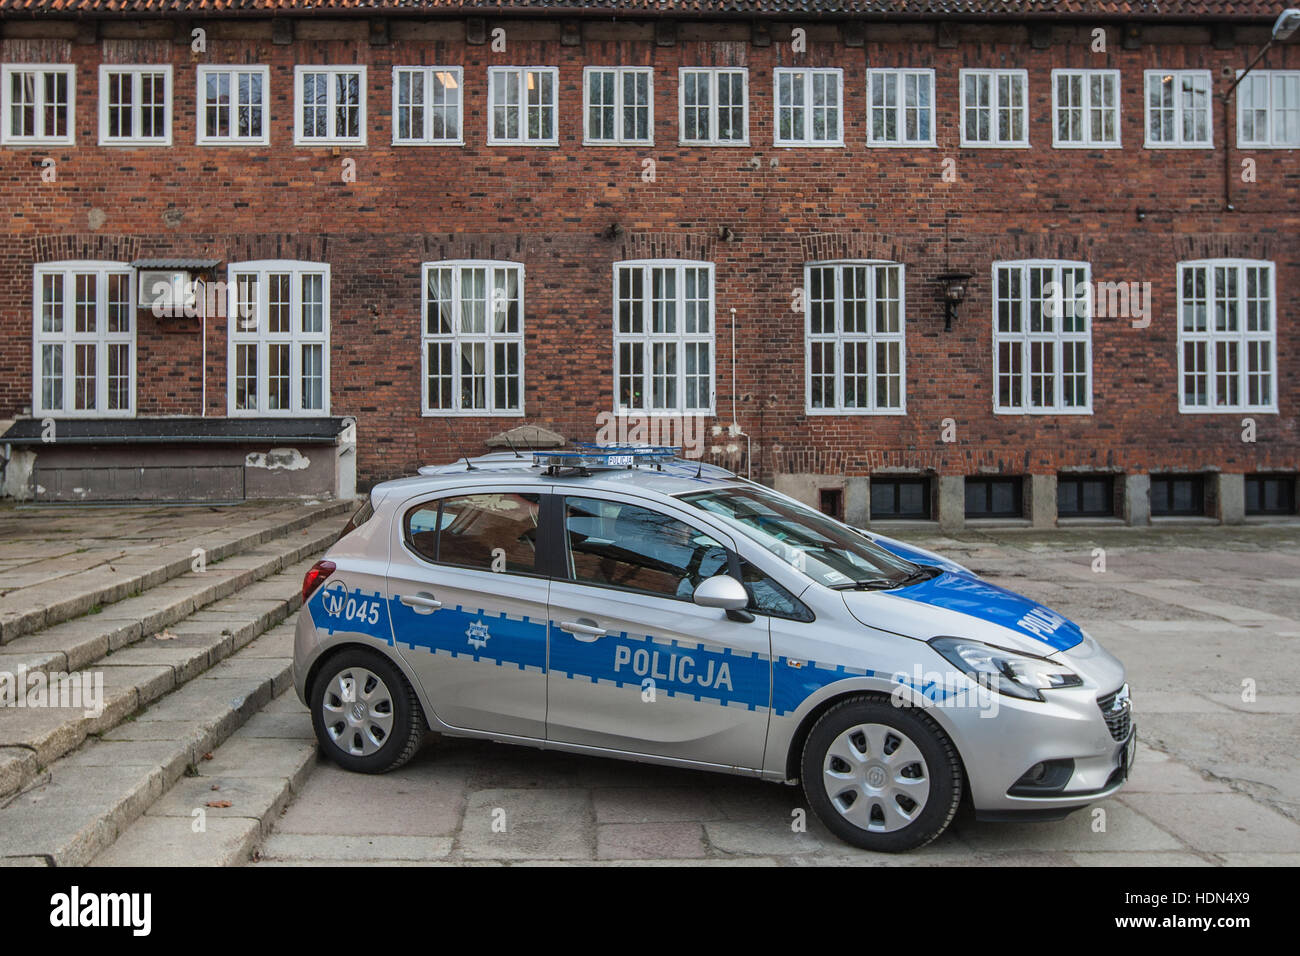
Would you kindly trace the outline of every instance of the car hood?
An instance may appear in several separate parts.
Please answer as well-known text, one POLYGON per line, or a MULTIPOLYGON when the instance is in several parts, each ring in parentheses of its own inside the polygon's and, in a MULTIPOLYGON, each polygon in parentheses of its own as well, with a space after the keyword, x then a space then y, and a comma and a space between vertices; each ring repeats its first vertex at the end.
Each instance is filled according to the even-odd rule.
POLYGON ((980 579, 969 572, 945 570, 934 578, 910 586, 889 591, 843 591, 843 596, 849 612, 864 625, 923 640, 939 636, 962 637, 1014 650, 1045 656, 1075 647, 1084 640, 1081 628, 1074 622, 1023 596, 980 579))

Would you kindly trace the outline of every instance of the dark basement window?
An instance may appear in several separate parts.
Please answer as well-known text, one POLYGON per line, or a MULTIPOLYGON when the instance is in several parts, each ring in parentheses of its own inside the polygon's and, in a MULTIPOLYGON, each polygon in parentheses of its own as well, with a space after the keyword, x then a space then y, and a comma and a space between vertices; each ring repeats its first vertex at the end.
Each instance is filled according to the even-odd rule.
POLYGON ((1059 517, 1110 517, 1115 515, 1114 477, 1109 475, 1095 476, 1059 475, 1057 483, 1057 508, 1059 517))
POLYGON ((1023 516, 1023 479, 1018 477, 1010 478, 966 477, 965 482, 965 517, 970 518, 1019 518, 1023 516))
POLYGON ((1296 513, 1296 502, 1295 497, 1296 475, 1271 475, 1257 474, 1246 476, 1245 485, 1246 500, 1245 509, 1247 515, 1288 515, 1296 513))
POLYGON ((928 520, 931 515, 930 479, 921 477, 872 477, 870 485, 871 501, 871 520, 903 519, 928 520))
POLYGON ((1205 516, 1205 477, 1201 475, 1152 475, 1150 490, 1151 516, 1205 516))

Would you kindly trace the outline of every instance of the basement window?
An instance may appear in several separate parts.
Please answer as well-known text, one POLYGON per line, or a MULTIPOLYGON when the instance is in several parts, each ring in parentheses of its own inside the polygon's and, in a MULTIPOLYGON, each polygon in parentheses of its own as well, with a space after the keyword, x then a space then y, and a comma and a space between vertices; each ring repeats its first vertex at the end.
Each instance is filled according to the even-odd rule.
POLYGON ((1057 508, 1059 517, 1110 517, 1115 516, 1114 477, 1109 475, 1059 475, 1057 483, 1057 508))
POLYGON ((870 482, 871 504, 871 520, 929 520, 931 516, 931 486, 929 477, 879 477, 873 476, 870 482))
POLYGON ((1150 489, 1151 516, 1202 516, 1206 515, 1205 480, 1204 475, 1152 475, 1150 489))
POLYGON ((965 482, 965 517, 970 518, 1021 518, 1023 514, 1023 479, 1019 477, 1006 478, 998 477, 966 477, 965 482))
POLYGON ((839 521, 843 521, 843 490, 838 488, 821 488, 819 492, 819 510, 827 516, 839 521))
POLYGON ((1247 515, 1290 515, 1296 513, 1296 476, 1292 474, 1255 474, 1245 476, 1245 510, 1247 515))

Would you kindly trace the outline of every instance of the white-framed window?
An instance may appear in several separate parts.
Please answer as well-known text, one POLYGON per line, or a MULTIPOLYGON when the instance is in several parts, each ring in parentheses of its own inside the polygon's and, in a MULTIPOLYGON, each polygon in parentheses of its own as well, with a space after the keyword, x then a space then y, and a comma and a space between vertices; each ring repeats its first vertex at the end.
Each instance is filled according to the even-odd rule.
POLYGON ((1186 413, 1207 412, 1277 412, 1275 264, 1260 260, 1222 259, 1179 262, 1178 266, 1179 411, 1186 413))
POLYGON ((1289 149, 1300 148, 1300 71, 1258 70, 1246 76, 1237 87, 1238 146, 1244 148, 1268 148, 1289 149))
POLYGON ((584 72, 584 144, 589 145, 653 145, 653 69, 640 67, 585 67, 584 72))
POLYGON ((490 67, 489 74, 488 145, 528 144, 535 145, 558 145, 557 118, 558 70, 553 67, 490 67))
POLYGON ((996 262, 993 267, 994 412, 1012 414, 1091 414, 1091 325, 1092 301, 1089 264, 1082 262, 1030 260, 996 262))
POLYGON ((1028 79, 1026 70, 990 70, 962 69, 960 73, 961 146, 966 147, 1029 147, 1027 92, 1028 79))
POLYGON ((33 414, 37 417, 127 417, 135 415, 135 370, 136 352, 134 276, 130 267, 123 263, 101 261, 62 261, 37 264, 34 270, 33 414))
POLYGON ((42 145, 72 145, 75 141, 75 68, 70 65, 38 64, 4 64, 0 69, 0 143, 13 146, 42 145))
POLYGON ((615 411, 712 414, 714 402, 714 268, 711 262, 680 260, 635 260, 614 263, 614 349, 615 411))
POLYGON ((1120 70, 1073 70, 1057 69, 1052 71, 1053 107, 1053 145, 1057 148, 1118 148, 1121 144, 1120 107, 1120 70))
POLYGON ((744 68, 684 68, 679 68, 679 140, 682 145, 741 146, 748 145, 748 70, 744 68))
POLYGON ((524 360, 523 315, 524 267, 520 263, 484 260, 453 260, 423 263, 422 406, 423 415, 519 416, 523 414, 524 360))
POLYGON ((870 69, 867 74, 868 86, 868 146, 894 146, 935 147, 934 87, 935 73, 933 69, 870 69))
POLYGON ((269 69, 265 66, 201 66, 197 67, 197 100, 196 145, 269 145, 269 69))
POLYGON ((1213 144, 1211 80, 1210 72, 1206 70, 1146 70, 1144 74, 1146 148, 1211 148, 1213 144))
POLYGON ((228 414, 232 416, 294 416, 327 415, 329 410, 330 352, 330 265, 323 263, 286 260, 264 260, 234 263, 228 267, 228 414))
POLYGON ((114 65, 102 64, 100 68, 99 145, 171 145, 172 67, 168 65, 114 65))
POLYGON ((461 67, 441 66, 399 66, 393 68, 393 145, 463 145, 463 71, 461 67))
POLYGON ((776 68, 774 72, 776 115, 774 146, 843 146, 843 70, 837 69, 776 68))
POLYGON ((898 263, 867 261, 809 263, 805 267, 806 311, 806 409, 808 414, 905 414, 905 341, 904 266, 898 263))
POLYGON ((367 68, 363 65, 335 66, 295 65, 295 123, 294 144, 301 146, 365 145, 367 136, 366 125, 366 96, 367 68))

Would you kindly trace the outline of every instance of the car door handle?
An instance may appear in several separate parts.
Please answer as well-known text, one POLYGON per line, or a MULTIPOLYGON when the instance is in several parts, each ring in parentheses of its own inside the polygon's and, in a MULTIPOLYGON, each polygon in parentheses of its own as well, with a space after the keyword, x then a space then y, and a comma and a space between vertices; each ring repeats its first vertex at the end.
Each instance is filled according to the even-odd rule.
POLYGON ((606 629, 601 628, 594 623, 587 620, 581 620, 572 622, 560 622, 560 628, 565 631, 570 632, 578 641, 591 642, 607 633, 606 629))
POLYGON ((441 602, 426 594, 418 594, 414 595, 405 595, 400 598, 401 603, 415 609, 416 613, 429 613, 442 607, 441 602))

